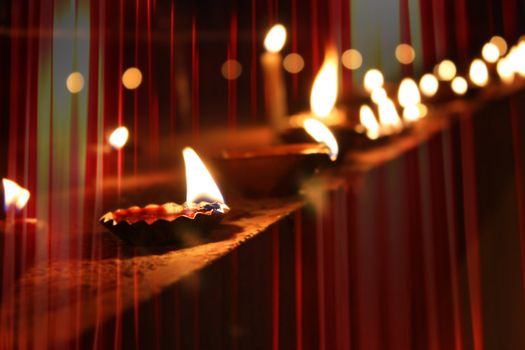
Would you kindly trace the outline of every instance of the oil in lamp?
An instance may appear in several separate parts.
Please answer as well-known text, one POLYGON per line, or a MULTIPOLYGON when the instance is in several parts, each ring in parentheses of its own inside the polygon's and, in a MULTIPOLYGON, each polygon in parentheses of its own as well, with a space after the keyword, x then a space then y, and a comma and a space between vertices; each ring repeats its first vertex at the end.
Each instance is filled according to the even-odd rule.
POLYGON ((151 204, 142 208, 135 206, 125 209, 120 209, 107 213, 100 218, 100 222, 108 229, 124 241, 134 245, 145 245, 184 244, 184 237, 189 232, 204 233, 220 222, 224 215, 228 213, 230 209, 225 203, 222 195, 207 168, 194 150, 188 147, 183 150, 186 173, 187 191, 186 202, 182 204, 172 203, 166 203, 161 205, 151 204))

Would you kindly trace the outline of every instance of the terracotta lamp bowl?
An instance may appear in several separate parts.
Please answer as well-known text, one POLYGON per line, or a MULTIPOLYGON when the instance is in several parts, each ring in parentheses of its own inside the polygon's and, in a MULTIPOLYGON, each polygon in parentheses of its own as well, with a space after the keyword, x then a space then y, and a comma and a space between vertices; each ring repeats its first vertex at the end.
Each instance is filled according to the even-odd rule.
POLYGON ((321 167, 330 163, 329 150, 325 145, 309 143, 311 144, 292 144, 271 146, 259 149, 245 150, 231 150, 223 151, 217 162, 217 167, 223 183, 233 192, 237 192, 250 197, 270 197, 297 194, 302 180, 311 176, 321 167))

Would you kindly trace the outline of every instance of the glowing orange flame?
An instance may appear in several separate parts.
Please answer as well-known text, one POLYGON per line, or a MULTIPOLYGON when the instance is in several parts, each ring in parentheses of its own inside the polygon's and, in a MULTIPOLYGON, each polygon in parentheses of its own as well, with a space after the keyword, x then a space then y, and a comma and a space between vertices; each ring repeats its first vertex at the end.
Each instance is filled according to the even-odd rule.
POLYGON ((434 96, 439 88, 439 84, 438 80, 433 74, 427 73, 421 77, 419 84, 421 91, 425 96, 430 97, 434 96))
POLYGON ((362 105, 360 108, 360 124, 365 128, 367 137, 371 139, 377 139, 380 135, 380 126, 374 114, 374 113, 370 107, 366 105, 362 105))
POLYGON ((338 60, 337 55, 329 51, 321 68, 314 81, 311 92, 310 101, 311 110, 315 116, 323 118, 328 116, 333 109, 337 98, 338 90, 338 60))
POLYGON ((488 70, 486 64, 480 59, 474 59, 470 67, 469 73, 469 77, 472 82, 476 85, 481 87, 486 86, 489 80, 488 70))
POLYGON ((365 73, 364 80, 364 89, 370 93, 375 90, 382 87, 384 83, 384 79, 383 75, 380 70, 374 69, 370 69, 365 73))
POLYGON ((391 99, 388 98, 379 104, 379 118, 381 129, 385 134, 389 134, 393 133, 398 132, 402 129, 402 123, 398 113, 396 109, 395 105, 391 99))
POLYGON ((398 100, 400 105, 405 108, 409 106, 417 105, 421 100, 421 98, 418 87, 416 83, 413 79, 409 78, 404 78, 400 84, 398 92, 398 100))
POLYGON ((13 207, 19 210, 23 209, 26 205, 30 197, 30 192, 26 189, 22 187, 15 182, 5 178, 2 180, 4 189, 4 206, 7 211, 9 207, 13 207))
POLYGON ((123 126, 116 128, 111 134, 109 138, 109 142, 112 147, 116 149, 120 149, 125 146, 128 140, 129 136, 129 132, 127 128, 123 126))
POLYGON ((194 203, 198 203, 202 201, 224 203, 223 197, 218 187, 213 178, 200 158, 192 148, 186 147, 183 151, 183 155, 185 163, 187 189, 186 202, 189 204, 194 203))
POLYGON ((436 66, 436 71, 435 73, 439 79, 446 81, 450 81, 456 76, 457 70, 456 66, 452 61, 448 60, 443 60, 441 63, 436 66))
POLYGON ((514 80, 514 75, 515 73, 512 67, 510 60, 506 57, 500 60, 497 64, 497 71, 500 78, 504 83, 509 84, 513 82, 514 80))
POLYGON ((286 30, 284 26, 280 24, 275 24, 269 31, 266 36, 264 41, 264 45, 267 51, 275 53, 279 52, 283 47, 286 41, 286 30))
POLYGON ((338 143, 335 137, 328 127, 320 121, 316 119, 312 118, 308 118, 303 121, 303 126, 310 136, 312 136, 317 142, 325 144, 329 148, 330 152, 330 158, 333 162, 337 159, 339 151, 338 143))
POLYGON ((468 84, 466 80, 462 77, 458 76, 452 80, 451 87, 454 92, 458 95, 463 95, 467 92, 468 88, 468 84))

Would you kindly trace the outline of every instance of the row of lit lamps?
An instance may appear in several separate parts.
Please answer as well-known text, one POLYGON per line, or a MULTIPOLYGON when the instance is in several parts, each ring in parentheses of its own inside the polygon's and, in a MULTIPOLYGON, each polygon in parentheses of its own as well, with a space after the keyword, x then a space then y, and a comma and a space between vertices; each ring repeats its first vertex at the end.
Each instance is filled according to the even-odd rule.
POLYGON ((401 81, 397 93, 397 101, 402 110, 402 120, 394 102, 389 97, 383 86, 384 82, 383 74, 378 69, 372 69, 366 72, 363 80, 364 88, 370 95, 372 101, 376 106, 379 118, 376 119, 373 109, 370 105, 363 105, 360 109, 360 127, 367 135, 371 139, 400 132, 406 126, 417 120, 426 116, 428 109, 421 101, 421 93, 428 99, 432 99, 437 94, 440 84, 444 89, 448 83, 453 93, 459 96, 466 94, 470 86, 477 88, 484 88, 490 82, 489 65, 495 68, 500 80, 506 84, 512 83, 516 74, 525 77, 525 41, 521 40, 507 52, 507 42, 499 36, 494 36, 483 47, 481 51, 481 58, 476 58, 471 62, 468 72, 468 80, 458 74, 456 66, 451 60, 443 60, 435 66, 432 73, 426 73, 420 78, 418 83, 411 78, 406 78, 401 81))

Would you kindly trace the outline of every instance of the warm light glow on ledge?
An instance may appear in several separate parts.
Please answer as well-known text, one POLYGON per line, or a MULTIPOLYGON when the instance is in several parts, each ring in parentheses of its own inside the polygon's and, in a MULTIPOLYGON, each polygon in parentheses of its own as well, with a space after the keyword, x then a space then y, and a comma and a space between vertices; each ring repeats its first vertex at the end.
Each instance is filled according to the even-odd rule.
POLYGON ((380 126, 375 116, 373 111, 370 107, 366 105, 362 105, 360 108, 360 124, 365 128, 367 137, 373 140, 378 138, 380 135, 380 126))
POLYGON ((30 192, 26 189, 22 187, 15 182, 6 178, 2 179, 4 191, 4 207, 6 211, 10 208, 13 207, 18 210, 23 209, 26 205, 30 197, 30 192))
POLYGON ((382 87, 384 83, 384 79, 383 75, 379 70, 375 69, 370 69, 365 73, 364 80, 364 89, 370 93, 376 89, 380 88, 382 87))
POLYGON ((418 87, 414 80, 410 78, 406 78, 401 81, 399 86, 398 93, 398 100, 399 104, 403 107, 414 106, 418 104, 421 100, 421 98, 418 87))
POLYGON ((114 148, 118 150, 119 149, 123 148, 127 142, 129 137, 129 132, 127 128, 123 126, 116 128, 111 134, 109 138, 109 144, 114 148))
POLYGON ((314 115, 322 118, 328 116, 334 107, 337 98, 338 90, 338 71, 337 64, 338 66, 337 56, 331 52, 328 53, 322 66, 314 81, 311 92, 310 101, 311 110, 314 115))
POLYGON ((451 87, 454 92, 458 95, 463 95, 467 92, 468 88, 468 84, 466 80, 462 77, 458 76, 459 77, 455 77, 451 83, 451 87))
POLYGON ((439 82, 435 76, 433 74, 427 73, 422 76, 419 83, 419 86, 422 93, 424 95, 427 97, 433 97, 437 92, 439 86, 439 82))
POLYGON ((489 80, 488 70, 486 64, 480 59, 474 59, 470 66, 469 75, 470 80, 476 85, 480 87, 486 86, 489 80))
POLYGON ((186 204, 194 203, 198 203, 202 201, 210 202, 211 203, 216 202, 224 204, 224 199, 219 189, 210 173, 196 152, 191 147, 187 147, 183 149, 183 154, 185 165, 187 189, 186 204))
POLYGON ((275 53, 280 52, 283 47, 286 41, 287 34, 284 26, 280 24, 276 24, 270 29, 265 38, 264 43, 265 49, 270 52, 275 53))
POLYGON ((308 118, 303 121, 303 126, 307 133, 311 136, 318 142, 326 145, 330 151, 330 158, 333 162, 337 159, 339 151, 338 143, 334 135, 327 126, 320 121, 316 119, 312 118, 308 118))
POLYGON ((499 59, 500 55, 500 53, 498 47, 494 44, 490 42, 484 45, 482 49, 482 56, 485 61, 489 63, 494 63, 499 59))
POLYGON ((449 81, 450 81, 456 76, 457 70, 456 66, 452 61, 448 60, 443 60, 441 63, 436 66, 436 70, 435 73, 440 80, 449 81))

